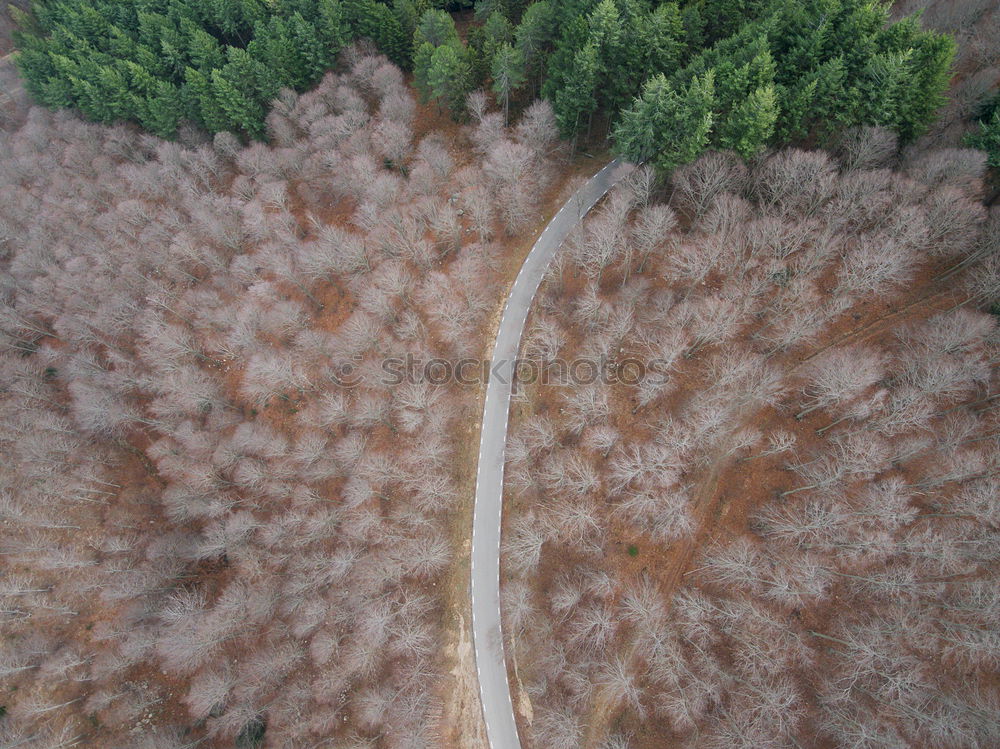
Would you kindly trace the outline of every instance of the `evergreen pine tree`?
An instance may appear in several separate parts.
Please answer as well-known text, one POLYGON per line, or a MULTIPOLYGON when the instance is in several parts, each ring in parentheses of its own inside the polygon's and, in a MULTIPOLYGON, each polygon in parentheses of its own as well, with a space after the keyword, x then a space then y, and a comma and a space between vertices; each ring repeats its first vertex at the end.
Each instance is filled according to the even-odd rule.
POLYGON ((625 71, 626 61, 625 36, 622 19, 614 0, 601 0, 591 13, 588 19, 589 31, 588 42, 595 48, 597 59, 597 80, 593 89, 600 108, 614 109, 619 103, 619 96, 623 85, 628 86, 628 81, 636 71, 625 71))
POLYGON ((415 50, 413 62, 413 82, 421 101, 425 103, 429 101, 433 94, 429 80, 429 76, 435 48, 431 43, 424 42, 415 50))
POLYGON ((588 43, 574 56, 573 67, 574 75, 555 93, 553 108, 558 125, 563 135, 567 137, 577 133, 584 117, 589 119, 597 107, 595 91, 600 68, 597 50, 593 44, 588 43))
POLYGON ((263 102, 269 102, 273 100, 283 84, 282 80, 262 62, 254 57, 250 51, 236 47, 227 47, 227 61, 222 70, 223 75, 239 89, 263 102))
POLYGON ((437 47, 449 43, 455 43, 459 40, 454 21, 449 13, 439 9, 432 9, 426 11, 421 17, 414 35, 414 46, 418 47, 425 42, 437 47))
POLYGON ((270 75, 278 80, 283 85, 293 85, 300 80, 301 70, 299 66, 294 45, 285 21, 275 16, 259 23, 254 30, 254 38, 246 48, 247 52, 267 69, 270 75))
POLYGON ((14 54, 15 63, 25 81, 25 87, 35 100, 48 107, 61 108, 72 106, 73 102, 69 84, 60 74, 53 62, 53 56, 41 40, 23 34, 18 41, 22 45, 14 54))
POLYGON ((405 35, 399 19, 391 8, 375 0, 343 0, 342 7, 345 21, 353 38, 367 38, 374 41, 379 50, 386 54, 396 64, 405 67, 409 67, 412 51, 411 38, 405 35))
POLYGON ((394 13, 388 6, 372 1, 372 16, 377 32, 374 39, 378 48, 396 64, 405 68, 409 68, 411 61, 412 49, 411 38, 404 33, 399 20, 394 13))
POLYGON ((685 45, 688 50, 696 50, 700 49, 704 46, 705 34, 705 22, 697 5, 692 3, 685 4, 681 12, 681 17, 684 28, 685 40, 685 45))
POLYGON ((88 96, 80 98, 78 105, 87 115, 98 121, 107 123, 134 118, 136 114, 136 99, 130 89, 128 75, 130 71, 126 62, 121 61, 116 64, 106 66, 90 65, 81 65, 81 78, 85 80, 88 96))
POLYGON ((224 53, 217 40, 206 31, 189 22, 186 25, 188 29, 188 37, 186 41, 186 51, 191 64, 199 70, 206 73, 214 69, 221 68, 225 60, 224 53))
POLYGON ((487 18, 483 26, 484 42, 484 50, 491 61, 502 46, 513 42, 513 28, 507 18, 499 13, 495 12, 487 18))
POLYGON ((303 88, 316 82, 331 62, 327 57, 326 47, 315 29, 299 12, 294 12, 288 22, 288 40, 293 50, 292 61, 293 68, 291 81, 293 86, 297 88, 303 88))
POLYGON ((185 70, 185 92, 188 98, 188 108, 193 118, 209 131, 214 132, 225 130, 228 124, 228 118, 217 100, 210 80, 204 74, 188 66, 185 70))
POLYGON ((219 107, 224 114, 227 121, 227 129, 245 132, 254 138, 261 139, 265 133, 264 122, 265 113, 263 108, 257 101, 246 94, 225 78, 219 70, 213 70, 211 76, 211 88, 219 107))
POLYGON ((342 7, 338 0, 317 0, 317 16, 315 24, 317 34, 325 48, 325 57, 327 64, 331 64, 349 39, 349 32, 347 28, 342 7))
POLYGON ((406 38, 412 40, 421 15, 426 8, 426 0, 393 0, 392 5, 393 14, 395 15, 402 31, 406 38))
POLYGON ((465 100, 470 90, 471 70, 462 48, 454 44, 444 44, 433 51, 427 75, 427 82, 432 96, 447 106, 456 118, 464 111, 465 100))
POLYGON ((181 92, 177 87, 166 81, 157 81, 155 92, 145 97, 139 105, 139 119, 144 128, 155 134, 165 138, 171 138, 175 136, 183 107, 181 92))
POLYGON ((523 61, 519 52, 509 43, 505 43, 497 51, 493 58, 491 69, 491 74, 493 81, 493 90, 503 103, 505 123, 509 121, 509 102, 512 91, 524 84, 524 70, 523 61))
POLYGON ((652 161, 657 168, 668 171, 697 157, 707 145, 712 127, 715 103, 713 70, 695 78, 684 91, 677 93, 662 74, 655 76, 645 85, 641 96, 622 116, 615 131, 615 138, 619 151, 633 161, 652 161))
POLYGON ((640 30, 644 37, 643 48, 645 52, 644 69, 648 78, 659 72, 670 74, 679 65, 685 49, 685 31, 680 12, 676 3, 668 2, 656 7, 640 30))
POLYGON ((526 8, 521 22, 515 30, 515 47, 521 55, 524 63, 526 76, 532 83, 533 94, 540 86, 539 78, 543 69, 544 54, 551 44, 556 31, 555 22, 555 14, 550 0, 539 0, 526 8))
POLYGON ((249 40, 249 36, 255 24, 266 17, 266 8, 260 0, 204 0, 204 9, 209 14, 212 21, 231 41, 238 42, 240 46, 245 46, 249 40))
POLYGON ((761 151, 773 133, 778 115, 778 102, 774 84, 769 84, 750 93, 743 102, 738 103, 717 126, 716 142, 720 148, 734 150, 746 159, 761 151))
POLYGON ((469 28, 468 37, 468 48, 472 69, 473 81, 478 85, 490 77, 494 58, 501 46, 512 41, 513 37, 513 29, 508 20, 497 11, 490 15, 482 26, 469 28))
POLYGON ((654 156, 659 146, 658 135, 654 128, 660 113, 666 110, 668 100, 676 95, 663 73, 658 73, 644 84, 641 95, 635 99, 631 106, 622 112, 613 132, 616 150, 630 161, 637 163, 646 162, 654 156))
POLYGON ((900 98, 897 116, 898 130, 903 139, 911 139, 922 133, 932 121, 937 110, 946 103, 945 93, 950 81, 952 64, 957 50, 955 39, 946 35, 929 32, 921 32, 917 35, 910 60, 910 77, 907 89, 900 98))
POLYGON ((898 126, 898 113, 905 97, 910 71, 909 60, 912 54, 912 49, 902 51, 889 51, 872 55, 869 59, 862 78, 858 81, 859 101, 860 105, 856 111, 846 113, 841 122, 846 125, 869 123, 891 127, 898 126))

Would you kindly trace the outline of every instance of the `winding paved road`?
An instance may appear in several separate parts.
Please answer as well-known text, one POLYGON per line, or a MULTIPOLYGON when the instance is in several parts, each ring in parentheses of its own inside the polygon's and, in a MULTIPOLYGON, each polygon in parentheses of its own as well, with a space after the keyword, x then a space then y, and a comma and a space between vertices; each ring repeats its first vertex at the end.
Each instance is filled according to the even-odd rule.
POLYGON ((482 423, 474 511, 471 556, 471 597, 474 649, 484 718, 491 749, 520 749, 505 663, 500 614, 500 543, 504 458, 513 366, 529 308, 548 263, 572 229, 601 197, 628 172, 630 167, 615 159, 599 171, 568 200, 549 223, 528 254, 511 289, 499 326, 491 364, 491 374, 487 385, 482 423))

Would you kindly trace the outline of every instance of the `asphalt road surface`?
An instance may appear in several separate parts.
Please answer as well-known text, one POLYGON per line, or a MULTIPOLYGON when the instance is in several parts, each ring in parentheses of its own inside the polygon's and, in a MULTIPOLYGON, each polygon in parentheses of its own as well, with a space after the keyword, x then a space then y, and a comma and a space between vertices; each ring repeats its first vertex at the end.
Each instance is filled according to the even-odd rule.
POLYGON ((487 385, 482 425, 475 498, 471 555, 471 597, 474 649, 483 713, 491 749, 520 749, 504 656, 500 612, 500 543, 504 458, 513 366, 530 305, 548 264, 571 230, 603 195, 629 171, 630 167, 615 159, 599 171, 567 201, 547 226, 527 256, 512 287, 500 322, 491 363, 491 374, 487 385))

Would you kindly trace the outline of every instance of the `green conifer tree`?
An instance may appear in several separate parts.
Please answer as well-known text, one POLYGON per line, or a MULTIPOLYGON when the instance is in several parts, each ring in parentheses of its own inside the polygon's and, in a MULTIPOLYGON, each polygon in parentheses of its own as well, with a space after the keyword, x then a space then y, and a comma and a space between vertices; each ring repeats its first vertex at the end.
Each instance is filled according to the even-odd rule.
POLYGON ((349 31, 347 27, 342 6, 338 0, 317 0, 317 18, 315 23, 317 34, 325 48, 325 57, 328 65, 332 64, 340 50, 346 45, 349 39, 349 31))
POLYGON ((418 47, 425 42, 437 47, 449 43, 457 43, 459 39, 453 18, 445 10, 435 9, 429 9, 421 17, 414 35, 414 46, 418 47))
POLYGON ((564 136, 568 137, 577 133, 585 118, 588 123, 597 106, 595 91, 600 70, 597 48, 591 43, 586 43, 573 59, 573 70, 575 74, 560 88, 556 91, 553 103, 553 108, 560 130, 564 136))
POLYGON ((211 132, 217 132, 227 129, 229 122, 227 115, 222 109, 216 98, 211 82, 204 74, 188 66, 185 70, 185 91, 188 101, 188 109, 194 119, 211 132))
POLYGON ((491 69, 491 74, 493 81, 493 91, 502 102, 504 114, 506 124, 509 119, 509 103, 512 92, 524 84, 524 65, 520 53, 509 43, 505 43, 497 51, 493 58, 491 69))
POLYGON ((643 46, 645 53, 644 69, 648 78, 660 72, 670 75, 678 67, 685 50, 685 31, 680 11, 676 3, 666 2, 656 7, 640 30, 644 34, 643 46))
POLYGON ((139 118, 142 125, 151 132, 165 138, 173 138, 176 134, 178 125, 183 109, 183 104, 180 90, 172 84, 166 81, 156 81, 156 91, 143 99, 139 106, 139 118))
POLYGON ((532 94, 541 87, 540 78, 544 68, 544 56, 551 44, 556 32, 554 8, 549 0, 540 0, 528 6, 515 32, 515 46, 522 57, 524 63, 526 78, 532 82, 532 94))
POLYGON ((708 144, 713 122, 715 103, 713 70, 695 77, 684 91, 677 92, 662 74, 653 77, 644 87, 641 96, 623 114, 614 132, 618 150, 632 161, 652 161, 657 168, 668 171, 697 157, 708 144))
POLYGON ((421 101, 425 103, 429 101, 433 94, 429 80, 429 75, 435 49, 433 45, 428 42, 424 42, 415 50, 413 64, 413 82, 421 101))
POLYGON ((427 75, 427 81, 432 97, 445 104, 456 118, 464 112, 466 98, 470 90, 471 74, 469 63, 464 53, 464 49, 454 44, 445 44, 434 49, 427 75))
POLYGON ((186 41, 186 51, 191 64, 199 70, 207 73, 214 69, 221 68, 225 61, 224 52, 215 38, 202 29, 189 22, 187 26, 189 35, 186 41))
POLYGON ((778 102, 774 84, 769 84, 750 93, 743 102, 738 103, 717 126, 716 142, 720 148, 734 150, 744 157, 749 158, 762 150, 773 134, 778 115, 778 102))
POLYGON ((211 88, 219 107, 226 117, 228 129, 245 132, 252 137, 259 139, 263 138, 265 130, 264 125, 265 112, 263 108, 256 100, 239 89, 224 76, 220 70, 213 70, 211 76, 211 88))

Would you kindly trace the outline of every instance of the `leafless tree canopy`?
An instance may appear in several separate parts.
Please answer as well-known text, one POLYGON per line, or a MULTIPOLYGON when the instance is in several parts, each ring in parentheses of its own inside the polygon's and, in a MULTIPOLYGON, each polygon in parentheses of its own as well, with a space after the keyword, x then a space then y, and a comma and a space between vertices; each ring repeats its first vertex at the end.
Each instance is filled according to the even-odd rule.
POLYGON ((610 362, 658 362, 645 380, 528 388, 511 421, 508 451, 510 517, 504 543, 504 613, 518 672, 536 719, 528 731, 539 745, 612 747, 991 746, 1000 741, 1000 713, 992 696, 1000 660, 996 627, 998 422, 996 397, 1000 336, 994 316, 979 310, 997 300, 997 225, 982 206, 982 162, 973 151, 916 152, 895 172, 895 141, 871 129, 846 134, 835 155, 793 149, 771 154, 749 168, 729 154, 709 154, 672 175, 669 205, 642 197, 643 189, 627 183, 598 207, 574 236, 541 287, 522 352, 543 362, 604 354, 610 362))
MULTIPOLYGON (((377 376, 382 358, 413 353, 423 358, 477 352, 501 291, 496 267, 505 249, 491 240, 535 218, 538 192, 553 178, 554 129, 548 105, 535 105, 514 127, 497 129, 480 157, 467 146, 476 129, 414 136, 414 102, 397 68, 358 49, 352 67, 300 97, 283 91, 268 120, 273 144, 245 146, 228 134, 170 144, 126 129, 87 126, 68 114, 32 109, 21 129, 0 135, 0 276, 0 497, 4 642, 0 668, 11 695, 0 723, 3 746, 140 746, 226 746, 266 724, 267 746, 435 747, 447 572, 456 555, 451 531, 458 491, 459 424, 473 420, 474 391, 449 384, 383 385, 377 376)), ((597 403, 580 405, 585 422, 601 411, 597 403)))

